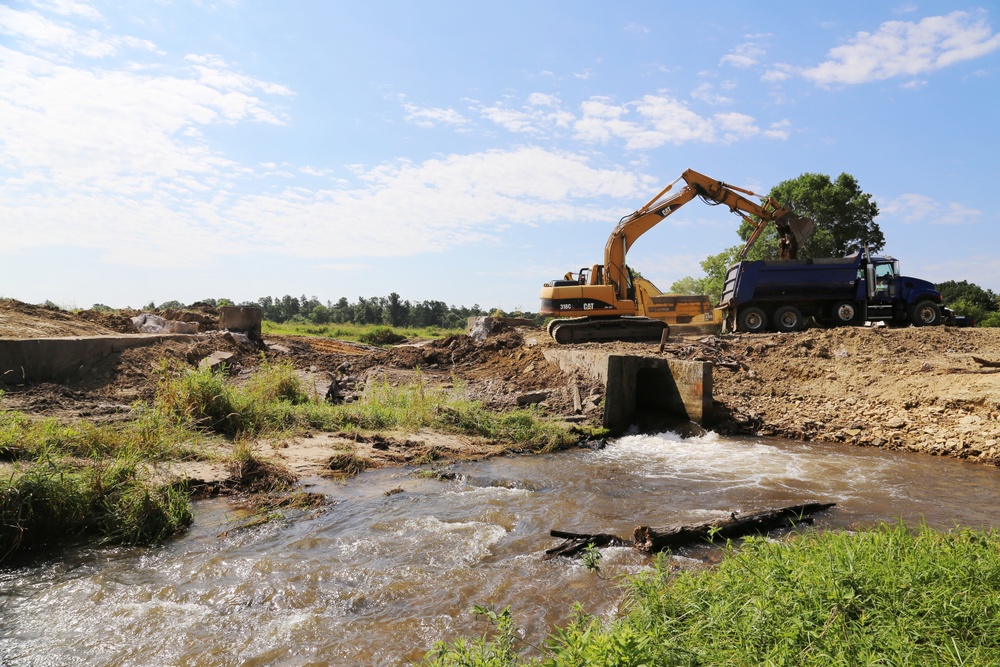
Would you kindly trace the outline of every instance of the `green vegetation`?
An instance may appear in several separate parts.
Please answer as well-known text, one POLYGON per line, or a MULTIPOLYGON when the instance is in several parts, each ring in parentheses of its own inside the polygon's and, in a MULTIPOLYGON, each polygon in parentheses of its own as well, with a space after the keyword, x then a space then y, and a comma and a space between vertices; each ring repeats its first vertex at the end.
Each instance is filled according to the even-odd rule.
POLYGON ((381 382, 370 387, 361 401, 333 405, 307 396, 291 364, 264 364, 247 384, 239 386, 227 382, 223 373, 214 373, 208 369, 172 374, 163 368, 154 408, 161 416, 169 416, 190 427, 232 436, 255 437, 292 429, 316 428, 323 430, 374 430, 436 428, 442 431, 473 435, 538 451, 549 451, 572 444, 576 438, 562 426, 541 420, 534 410, 521 409, 506 413, 494 413, 465 398, 460 387, 450 390, 430 387, 420 382, 400 387, 381 382))
POLYGON ((518 652, 524 648, 507 609, 487 617, 494 626, 493 638, 461 639, 449 645, 439 644, 428 656, 426 664, 439 666, 574 665, 813 665, 825 667, 832 665, 995 665, 1000 659, 1000 534, 966 529, 941 534, 925 527, 912 531, 899 523, 859 532, 813 532, 778 543, 764 538, 747 539, 738 549, 730 546, 720 566, 706 571, 674 571, 666 558, 657 558, 654 571, 629 580, 628 611, 621 619, 605 624, 579 610, 569 624, 549 637, 540 657, 526 658, 518 652))
POLYGON ((461 328, 446 329, 436 326, 417 328, 390 327, 383 325, 364 325, 348 323, 340 324, 326 324, 320 325, 288 322, 280 323, 264 319, 262 326, 263 334, 316 336, 375 345, 397 344, 411 338, 430 339, 444 338, 449 336, 463 334, 465 330, 464 321, 461 328))
MULTIPOLYGON (((430 428, 481 437, 531 451, 549 451, 570 445, 577 440, 565 427, 541 420, 532 409, 493 414, 464 396, 461 387, 450 390, 428 387, 422 382, 396 388, 386 383, 372 385, 358 402, 333 405, 307 393, 296 370, 288 363, 264 363, 252 377, 239 385, 228 379, 223 371, 176 369, 165 363, 160 366, 153 405, 135 405, 130 419, 112 424, 65 423, 55 419, 33 419, 19 412, 0 411, 0 461, 12 462, 0 482, 0 560, 13 551, 93 536, 110 542, 147 543, 164 539, 190 524, 190 507, 184 490, 155 481, 153 463, 197 459, 227 460, 233 483, 250 492, 267 493, 289 488, 294 482, 294 475, 254 453, 253 440, 313 428, 331 431, 357 431, 430 428)), ((364 460, 347 452, 338 471, 354 475, 365 467, 364 460)))
POLYGON ((470 308, 450 306, 443 302, 434 300, 415 302, 403 299, 394 292, 385 297, 359 297, 357 302, 349 302, 345 296, 334 302, 328 301, 324 304, 315 297, 308 298, 304 295, 298 298, 288 295, 279 298, 263 297, 254 302, 246 302, 239 305, 260 307, 264 319, 272 322, 321 325, 326 324, 384 325, 396 328, 415 328, 438 327, 444 329, 464 329, 467 317, 487 314, 477 303, 470 308))
POLYGON ((90 536, 98 536, 105 541, 130 544, 156 542, 176 533, 188 526, 192 519, 186 492, 174 486, 154 484, 139 458, 124 454, 108 459, 90 459, 83 462, 47 455, 26 466, 15 466, 0 484, 0 561, 14 551, 64 543, 90 536))
POLYGON ((1000 327, 1000 296, 989 289, 984 289, 977 284, 964 281, 945 281, 937 285, 942 295, 944 305, 954 310, 956 314, 970 318, 975 321, 977 326, 992 327, 1000 327))

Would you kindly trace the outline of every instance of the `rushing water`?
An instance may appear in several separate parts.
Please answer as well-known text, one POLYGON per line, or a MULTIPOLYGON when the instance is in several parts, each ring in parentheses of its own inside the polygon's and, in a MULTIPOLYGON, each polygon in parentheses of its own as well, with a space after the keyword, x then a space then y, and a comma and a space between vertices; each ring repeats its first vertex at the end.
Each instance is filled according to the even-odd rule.
MULTIPOLYGON (((543 551, 559 542, 547 536, 550 529, 628 535, 636 524, 666 525, 814 500, 838 502, 837 508, 817 516, 817 527, 840 527, 896 519, 946 528, 955 526, 1000 527, 1000 470, 921 455, 775 440, 725 439, 712 434, 687 439, 665 435, 624 437, 600 451, 578 451, 542 457, 505 458, 455 466, 456 480, 422 479, 403 469, 371 471, 345 483, 316 480, 310 489, 329 495, 333 504, 320 516, 227 532, 236 517, 223 499, 197 503, 194 528, 178 539, 155 549, 86 549, 55 561, 0 572, 0 665, 396 665, 419 659, 435 642, 486 630, 469 612, 473 604, 511 605, 516 623, 535 642, 566 618, 577 600, 591 613, 613 617, 621 600, 621 587, 569 561, 542 561, 543 551), (385 495, 400 486, 405 492, 385 495)), ((606 550, 601 569, 611 575, 640 571, 649 561, 625 548, 606 550)), ((711 550, 702 546, 684 552, 684 557, 706 558, 711 550)))

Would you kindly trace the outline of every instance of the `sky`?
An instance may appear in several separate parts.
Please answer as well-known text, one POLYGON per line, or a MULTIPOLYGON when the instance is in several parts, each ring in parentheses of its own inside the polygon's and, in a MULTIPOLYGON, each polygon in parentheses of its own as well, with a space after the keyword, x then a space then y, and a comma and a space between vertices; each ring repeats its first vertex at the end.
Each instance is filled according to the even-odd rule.
MULTIPOLYGON (((805 173, 852 174, 878 204, 886 252, 900 259, 904 274, 933 281, 966 280, 1000 293, 1000 167, 1000 6, 992 2, 712 2, 624 2, 512 0, 500 3, 457 1, 159 1, 1 0, 0 5, 0 297, 79 308, 227 298, 237 303, 288 294, 330 301, 396 294, 410 301, 439 300, 451 305, 536 311, 542 283, 602 261, 605 242, 618 220, 644 204, 688 168, 758 193, 805 173)), ((701 276, 700 260, 738 243, 738 217, 695 199, 640 238, 627 261, 664 290, 682 276, 701 276)))

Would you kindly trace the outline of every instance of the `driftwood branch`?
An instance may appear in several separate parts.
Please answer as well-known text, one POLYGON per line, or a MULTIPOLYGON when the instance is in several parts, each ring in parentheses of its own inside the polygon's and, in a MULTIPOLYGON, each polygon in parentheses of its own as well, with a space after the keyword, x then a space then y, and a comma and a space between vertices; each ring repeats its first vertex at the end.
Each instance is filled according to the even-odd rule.
POLYGON ((610 534, 581 534, 555 530, 550 530, 550 536, 564 539, 563 543, 547 550, 543 559, 546 560, 558 557, 565 557, 570 558, 578 555, 591 545, 597 548, 611 546, 631 546, 631 542, 610 534))
POLYGON ((972 356, 973 361, 984 367, 1000 368, 1000 361, 991 361, 987 360, 974 356, 972 356))
POLYGON ((554 530, 550 531, 550 536, 564 539, 563 543, 546 551, 544 559, 577 556, 591 545, 598 548, 609 546, 631 546, 647 554, 678 547, 693 542, 710 542, 716 539, 734 539, 753 534, 765 534, 769 531, 801 524, 811 524, 813 520, 810 515, 833 507, 836 503, 807 503, 799 505, 744 514, 733 513, 730 517, 691 525, 680 524, 659 528, 640 526, 633 531, 633 540, 626 540, 610 534, 588 534, 554 530))
POLYGON ((662 528, 639 526, 634 530, 633 535, 635 548, 644 552, 651 553, 677 547, 692 542, 710 542, 716 539, 733 539, 753 534, 765 534, 770 531, 799 524, 812 524, 812 517, 807 515, 833 507, 836 503, 808 503, 784 508, 755 512, 741 515, 734 513, 728 518, 714 520, 693 525, 678 524, 662 528))

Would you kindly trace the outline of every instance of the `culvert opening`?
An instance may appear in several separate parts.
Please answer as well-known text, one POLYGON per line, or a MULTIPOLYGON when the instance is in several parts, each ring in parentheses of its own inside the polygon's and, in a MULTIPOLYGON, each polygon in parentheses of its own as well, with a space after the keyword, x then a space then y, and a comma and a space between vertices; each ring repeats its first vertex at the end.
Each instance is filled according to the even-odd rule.
POLYGON ((682 425, 689 423, 689 418, 678 398, 678 387, 668 367, 639 368, 635 377, 635 396, 634 417, 641 430, 646 432, 665 430, 677 431, 682 425))
POLYGON ((671 397, 676 395, 677 391, 676 384, 668 368, 645 368, 637 370, 636 379, 636 402, 635 407, 638 412, 648 410, 665 412, 671 409, 673 403, 671 397))

